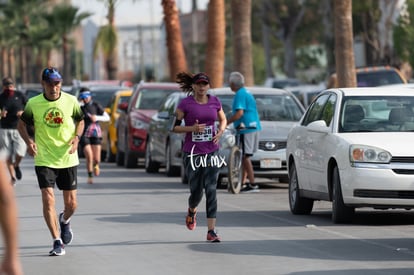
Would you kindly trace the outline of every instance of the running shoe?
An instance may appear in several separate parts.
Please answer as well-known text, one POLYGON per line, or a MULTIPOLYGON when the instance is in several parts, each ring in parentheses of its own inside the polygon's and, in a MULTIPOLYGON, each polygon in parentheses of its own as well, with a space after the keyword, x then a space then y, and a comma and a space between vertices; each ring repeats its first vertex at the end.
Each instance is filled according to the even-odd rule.
POLYGON ((14 168, 15 170, 15 174, 17 179, 20 180, 22 179, 22 174, 21 170, 19 166, 15 166, 14 168))
POLYGON ((89 184, 93 184, 93 177, 88 177, 87 182, 89 184))
POLYGON ((49 256, 58 256, 65 255, 65 253, 64 244, 59 240, 55 240, 53 244, 53 249, 49 252, 49 256))
POLYGON ((99 176, 100 172, 99 164, 95 164, 94 167, 94 174, 95 176, 99 176))
POLYGON ((207 241, 215 243, 213 242, 220 242, 221 240, 221 239, 214 230, 209 230, 207 234, 207 241))
POLYGON ((60 236, 64 244, 69 244, 72 242, 73 238, 73 233, 70 226, 70 222, 69 221, 66 225, 63 221, 63 211, 59 216, 59 221, 61 232, 60 236))
POLYGON ((260 192, 259 187, 260 186, 256 185, 249 184, 244 187, 244 188, 239 191, 242 193, 251 193, 260 192))
POLYGON ((196 226, 196 212, 191 212, 189 208, 188 210, 188 213, 186 217, 186 225, 189 230, 194 230, 196 226))

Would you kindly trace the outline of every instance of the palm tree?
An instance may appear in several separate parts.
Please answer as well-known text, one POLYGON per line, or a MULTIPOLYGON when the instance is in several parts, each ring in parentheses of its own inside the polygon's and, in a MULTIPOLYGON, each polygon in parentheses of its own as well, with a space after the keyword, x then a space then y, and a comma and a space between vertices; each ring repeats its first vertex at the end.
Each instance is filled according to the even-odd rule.
POLYGON ((30 34, 32 29, 32 22, 36 15, 43 7, 47 0, 15 0, 13 1, 6 1, 6 3, 1 3, 0 7, 1 13, 1 21, 0 25, 2 26, 0 43, 2 47, 2 58, 3 64, 2 71, 3 75, 8 75, 16 79, 15 53, 19 54, 19 70, 20 81, 25 82, 29 80, 30 72, 29 67, 32 54, 31 55, 32 43, 30 34))
POLYGON ((70 41, 69 36, 72 31, 76 28, 80 26, 82 20, 90 16, 91 14, 87 12, 78 13, 79 9, 70 5, 65 4, 61 4, 55 6, 53 10, 45 15, 45 19, 48 21, 50 30, 60 35, 60 39, 62 44, 63 60, 63 77, 64 83, 69 84, 72 79, 70 67, 71 67, 70 60, 70 49, 69 51, 70 41))
POLYGON ((238 71, 244 75, 245 79, 245 84, 250 86, 254 84, 254 75, 253 70, 252 51, 251 28, 251 0, 231 0, 232 33, 233 49, 234 49, 233 58, 233 70, 238 71))
POLYGON ((208 6, 208 33, 207 42, 208 40, 207 48, 206 71, 211 79, 211 84, 212 88, 219 87, 223 85, 224 70, 225 50, 225 26, 226 28, 225 19, 225 0, 210 0, 208 6))
POLYGON ((335 0, 334 5, 335 23, 334 21, 335 29, 335 50, 336 68, 337 82, 339 87, 356 87, 357 82, 356 81, 355 64, 353 46, 352 12, 352 0, 335 0))
POLYGON ((187 64, 185 56, 184 49, 181 36, 181 31, 178 11, 175 0, 162 0, 163 11, 164 15, 164 20, 166 31, 166 36, 168 53, 168 57, 170 72, 170 80, 173 81, 176 79, 176 74, 182 71, 187 71, 187 64))
POLYGON ((98 34, 95 41, 94 48, 94 54, 96 59, 98 55, 100 49, 104 59, 106 74, 107 72, 107 79, 112 80, 116 80, 117 76, 118 67, 117 52, 118 37, 115 25, 115 7, 118 1, 119 0, 99 0, 107 6, 108 10, 107 16, 108 24, 100 27, 98 34))

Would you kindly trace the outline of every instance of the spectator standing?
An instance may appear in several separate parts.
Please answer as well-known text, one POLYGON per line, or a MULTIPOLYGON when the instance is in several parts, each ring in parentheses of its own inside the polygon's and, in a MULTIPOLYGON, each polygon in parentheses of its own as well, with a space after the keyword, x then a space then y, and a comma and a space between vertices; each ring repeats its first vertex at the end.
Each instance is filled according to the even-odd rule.
POLYGON ((22 179, 22 173, 20 167, 20 163, 23 157, 25 156, 27 149, 25 142, 21 137, 17 129, 17 125, 27 101, 25 96, 21 92, 16 90, 14 84, 13 79, 9 77, 5 77, 2 81, 2 92, 0 95, 0 108, 1 112, 0 119, 0 141, 9 153, 7 160, 7 166, 13 186, 17 180, 22 179))
POLYGON ((99 166, 101 157, 102 131, 99 122, 101 121, 103 122, 111 120, 109 116, 104 109, 98 102, 93 101, 91 91, 87 88, 81 88, 79 98, 82 101, 81 108, 83 112, 85 120, 85 129, 81 139, 81 146, 82 146, 86 161, 86 165, 88 176, 88 184, 93 184, 93 176, 99 176, 100 172, 99 166))
POLYGON ((187 176, 190 189, 190 195, 188 201, 188 210, 186 218, 186 225, 189 230, 194 230, 196 226, 196 220, 197 208, 203 197, 203 188, 206 195, 207 235, 207 241, 214 242, 220 242, 221 238, 217 235, 215 228, 216 223, 217 203, 216 191, 219 168, 214 163, 219 147, 219 140, 226 127, 226 120, 221 103, 217 97, 207 94, 210 87, 210 81, 208 76, 202 72, 194 75, 187 73, 178 73, 176 82, 180 84, 181 89, 190 95, 180 102, 176 110, 176 121, 173 126, 173 131, 179 133, 185 133, 185 138, 183 148, 183 159, 185 172, 187 176), (202 163, 201 159, 205 161, 206 165, 195 167, 194 163, 202 163), (180 125, 183 118, 185 122, 185 126, 180 125), (216 124, 217 119, 219 123, 217 128, 216 124))
POLYGON ((6 173, 6 158, 8 153, 3 147, 0 151, 0 222, 4 243, 4 253, 3 258, 0 264, 0 274, 17 275, 22 275, 23 273, 19 257, 18 240, 18 231, 17 210, 16 201, 13 188, 10 184, 10 181, 6 173))
POLYGON ((261 125, 254 96, 244 86, 244 76, 239 72, 232 72, 229 77, 229 84, 232 91, 235 92, 235 96, 233 100, 232 109, 232 116, 227 119, 227 124, 234 123, 234 127, 239 130, 241 143, 243 154, 243 185, 245 185, 242 189, 241 192, 259 192, 259 186, 255 184, 254 172, 252 164, 250 159, 258 149, 259 136, 259 132, 261 129, 261 125), (249 180, 249 184, 245 184, 246 178, 249 180))
POLYGON ((56 68, 47 68, 42 71, 42 79, 43 93, 30 99, 27 103, 18 125, 18 129, 28 147, 28 153, 34 157, 35 170, 42 197, 43 209, 43 215, 53 239, 53 249, 49 252, 49 256, 56 256, 65 255, 65 245, 71 243, 73 236, 70 221, 77 207, 77 170, 79 163, 77 151, 79 141, 84 128, 83 114, 76 97, 61 91, 62 77, 56 68), (64 209, 57 218, 54 189, 55 185, 63 192, 64 209), (30 137, 27 131, 27 125, 34 126, 34 140, 30 137), (58 222, 60 226, 60 235, 59 233, 58 222))

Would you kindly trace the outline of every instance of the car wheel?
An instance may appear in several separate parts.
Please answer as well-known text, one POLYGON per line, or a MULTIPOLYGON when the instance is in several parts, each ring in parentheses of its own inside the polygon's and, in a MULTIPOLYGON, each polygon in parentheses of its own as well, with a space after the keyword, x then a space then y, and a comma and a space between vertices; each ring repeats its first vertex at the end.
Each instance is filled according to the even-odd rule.
POLYGON ((149 144, 149 140, 148 139, 145 154, 145 169, 147 173, 157 173, 159 169, 159 164, 153 161, 152 162, 151 156, 151 152, 149 144))
POLYGON ((313 207, 314 201, 314 200, 307 198, 301 197, 299 190, 299 184, 298 180, 296 167, 294 163, 293 162, 290 166, 289 173, 289 201, 290 209, 293 214, 304 215, 309 215, 311 212, 313 207))
POLYGON ((114 162, 116 158, 116 155, 112 153, 111 145, 111 141, 109 136, 108 134, 107 145, 107 150, 106 148, 107 156, 106 161, 109 162, 114 162))
POLYGON ((124 162, 124 153, 118 146, 117 148, 116 157, 115 159, 117 166, 123 166, 124 162))
POLYGON ((347 206, 344 204, 341 186, 339 172, 338 167, 335 167, 333 171, 333 184, 332 182, 333 187, 332 210, 332 221, 335 223, 347 223, 351 222, 355 212, 355 208, 347 206))
POLYGON ((278 180, 280 183, 289 183, 289 177, 287 176, 281 176, 283 177, 279 177, 278 180))
POLYGON ((230 192, 234 194, 238 194, 240 192, 242 184, 242 175, 243 177, 242 168, 242 155, 241 151, 238 146, 233 146, 231 150, 229 155, 228 168, 228 188, 230 192))
POLYGON ((129 150, 127 150, 126 154, 125 152, 124 163, 124 167, 127 168, 137 168, 138 166, 138 157, 134 153, 129 150))
POLYGON ((172 158, 171 151, 171 147, 169 143, 167 143, 166 150, 166 155, 165 153, 166 159, 166 173, 168 177, 178 176, 180 172, 179 168, 172 165, 172 158))
POLYGON ((219 189, 226 189, 227 187, 227 185, 223 183, 223 176, 218 176, 217 180, 217 184, 216 188, 219 189))

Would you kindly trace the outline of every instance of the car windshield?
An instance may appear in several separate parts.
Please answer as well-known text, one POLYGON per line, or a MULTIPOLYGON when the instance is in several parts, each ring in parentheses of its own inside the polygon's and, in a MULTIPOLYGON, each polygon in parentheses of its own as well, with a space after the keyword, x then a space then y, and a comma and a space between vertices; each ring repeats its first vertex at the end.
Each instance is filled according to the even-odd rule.
MULTIPOLYGON (((302 117, 303 113, 301 109, 297 103, 291 96, 287 95, 280 95, 258 94, 253 94, 256 100, 257 108, 259 114, 260 120, 265 121, 297 121, 302 117)), ((218 95, 223 107, 223 111, 225 112, 226 116, 230 115, 232 111, 232 102, 235 95, 218 95)))
POLYGON ((102 105, 101 106, 105 107, 109 107, 111 102, 111 99, 114 94, 117 90, 97 90, 95 91, 91 91, 93 101, 97 102, 102 105))
POLYGON ((165 97, 169 95, 171 93, 178 91, 178 90, 147 89, 148 90, 144 89, 139 92, 139 94, 135 106, 136 109, 149 110, 157 110, 160 106, 165 97))
POLYGON ((413 109, 414 105, 414 97, 390 96, 366 96, 354 97, 344 97, 343 106, 341 110, 340 123, 339 132, 395 132, 414 131, 414 113, 413 109))

